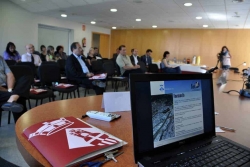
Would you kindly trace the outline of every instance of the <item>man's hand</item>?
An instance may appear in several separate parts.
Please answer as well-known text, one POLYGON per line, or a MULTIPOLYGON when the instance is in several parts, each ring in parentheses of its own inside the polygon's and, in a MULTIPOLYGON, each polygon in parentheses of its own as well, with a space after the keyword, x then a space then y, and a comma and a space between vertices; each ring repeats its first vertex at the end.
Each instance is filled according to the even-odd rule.
POLYGON ((95 75, 92 73, 87 73, 86 75, 87 77, 91 77, 95 75))
POLYGON ((5 88, 1 86, 0 87, 0 91, 4 91, 6 92, 9 91, 5 88))
POLYGON ((139 69, 140 67, 140 65, 136 65, 135 64, 134 69, 139 69))

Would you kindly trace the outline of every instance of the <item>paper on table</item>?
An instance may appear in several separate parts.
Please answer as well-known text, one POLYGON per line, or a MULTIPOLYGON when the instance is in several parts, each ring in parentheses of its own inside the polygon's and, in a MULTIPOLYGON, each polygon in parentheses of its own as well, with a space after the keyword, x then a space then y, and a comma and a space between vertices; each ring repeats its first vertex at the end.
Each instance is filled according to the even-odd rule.
POLYGON ((216 127, 215 129, 216 133, 224 133, 225 131, 220 128, 221 127, 216 127))
POLYGON ((218 115, 220 113, 216 112, 215 111, 215 115, 218 115))
POLYGON ((130 96, 130 92, 105 92, 103 95, 102 108, 106 109, 105 110, 105 112, 109 112, 126 111, 130 111, 131 109, 130 96))

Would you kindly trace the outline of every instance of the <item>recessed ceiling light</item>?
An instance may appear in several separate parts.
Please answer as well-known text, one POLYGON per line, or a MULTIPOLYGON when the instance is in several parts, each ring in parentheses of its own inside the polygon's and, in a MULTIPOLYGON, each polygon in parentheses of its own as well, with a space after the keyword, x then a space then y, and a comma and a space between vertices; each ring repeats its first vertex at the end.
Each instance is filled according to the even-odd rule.
POLYGON ((192 6, 192 3, 184 3, 184 6, 188 6, 186 7, 192 6))
POLYGON ((203 25, 203 27, 208 27, 208 25, 203 25))
POLYGON ((110 9, 111 12, 117 12, 117 9, 110 9))
POLYGON ((67 17, 67 15, 65 14, 61 14, 61 17, 67 17))
POLYGON ((203 18, 201 16, 197 16, 196 19, 198 19, 198 20, 203 18))
POLYGON ((27 0, 22 0, 20 1, 25 2, 27 0))
POLYGON ((96 24, 96 22, 95 21, 91 21, 91 24, 96 24))
POLYGON ((142 20, 140 19, 136 19, 137 22, 138 20, 138 22, 142 20))
POLYGON ((151 27, 156 28, 157 28, 157 25, 154 25, 151 27))
POLYGON ((112 27, 112 29, 116 29, 116 27, 112 27))

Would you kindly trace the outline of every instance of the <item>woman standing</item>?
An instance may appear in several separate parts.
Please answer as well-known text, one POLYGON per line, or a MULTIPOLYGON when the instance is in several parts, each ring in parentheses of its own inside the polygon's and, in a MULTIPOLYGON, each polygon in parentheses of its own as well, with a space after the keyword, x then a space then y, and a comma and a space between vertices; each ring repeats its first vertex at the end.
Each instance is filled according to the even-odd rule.
POLYGON ((222 69, 224 70, 228 70, 230 68, 231 64, 231 59, 232 57, 227 47, 225 46, 223 46, 220 53, 217 54, 219 55, 217 55, 222 64, 222 69))
POLYGON ((4 53, 3 54, 4 59, 7 60, 15 60, 17 62, 21 61, 21 57, 19 53, 16 51, 16 47, 14 43, 10 42, 9 42, 6 47, 6 49, 4 53))
POLYGON ((94 54, 94 49, 92 48, 90 48, 87 58, 87 60, 90 66, 91 66, 91 62, 94 61, 96 61, 96 56, 94 54))
POLYGON ((177 67, 171 67, 169 64, 169 57, 170 53, 169 51, 165 51, 163 55, 163 56, 162 60, 161 65, 163 72, 171 74, 181 74, 181 70, 179 66, 177 67))
POLYGON ((47 51, 46 60, 49 61, 57 61, 57 60, 54 54, 54 47, 53 46, 49 46, 47 47, 47 51))
POLYGON ((46 60, 47 53, 46 48, 44 45, 41 45, 40 49, 41 51, 40 58, 42 61, 43 62, 47 61, 46 60))

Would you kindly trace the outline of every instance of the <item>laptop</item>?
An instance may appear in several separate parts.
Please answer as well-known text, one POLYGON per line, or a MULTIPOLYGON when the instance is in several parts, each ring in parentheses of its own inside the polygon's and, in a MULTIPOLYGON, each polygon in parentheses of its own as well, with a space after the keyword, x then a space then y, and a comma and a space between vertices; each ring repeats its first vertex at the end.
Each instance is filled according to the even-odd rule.
POLYGON ((250 166, 250 149, 221 136, 216 136, 215 129, 215 124, 214 101, 213 91, 212 74, 180 74, 176 75, 172 74, 130 74, 131 104, 133 129, 134 155, 135 162, 141 167, 198 167, 202 166, 205 167, 220 166, 218 167, 250 166))

